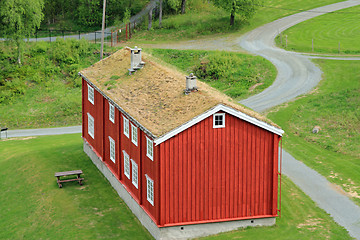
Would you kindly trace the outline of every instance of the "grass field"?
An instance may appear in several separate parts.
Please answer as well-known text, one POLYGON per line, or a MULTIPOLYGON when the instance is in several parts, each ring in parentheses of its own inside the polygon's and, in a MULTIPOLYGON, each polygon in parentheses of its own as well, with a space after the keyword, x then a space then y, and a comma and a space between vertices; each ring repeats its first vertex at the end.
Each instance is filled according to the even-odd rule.
MULTIPOLYGON (((4 140, 0 142, 0 166, 2 170, 0 175, 1 187, 0 197, 1 201, 0 208, 2 215, 0 219, 0 239, 73 239, 75 235, 77 239, 152 239, 149 234, 130 211, 111 186, 82 150, 82 140, 79 134, 4 140), (84 185, 80 186, 77 182, 65 183, 62 189, 58 188, 54 174, 54 172, 81 169, 84 173, 84 185)), ((272 227, 256 228, 249 228, 215 236, 208 239, 228 239, 243 238, 260 239, 266 237, 266 239, 288 239, 290 235, 292 239, 351 239, 346 231, 335 223, 324 211, 316 207, 314 203, 292 183, 285 176, 283 180, 282 211, 282 218, 277 220, 277 225, 272 227)))
POLYGON ((262 4, 258 9, 254 17, 247 22, 242 21, 238 14, 236 17, 235 24, 232 28, 229 24, 230 20, 230 14, 223 10, 215 7, 208 1, 195 0, 187 3, 189 8, 185 14, 163 16, 163 21, 162 28, 159 28, 158 21, 153 21, 153 29, 150 31, 145 30, 147 24, 144 25, 143 30, 136 32, 133 36, 132 42, 141 43, 174 41, 189 39, 195 39, 201 37, 205 37, 208 35, 230 33, 243 34, 257 27, 275 20, 301 11, 315 8, 337 2, 341 2, 341 0, 321 0, 317 1, 305 0, 264 0, 262 4))
POLYGON ((275 67, 267 60, 261 57, 244 54, 228 52, 191 50, 178 50, 156 49, 147 49, 151 54, 162 60, 175 66, 188 74, 192 72, 203 81, 207 83, 211 86, 223 92, 234 99, 239 100, 262 91, 271 85, 275 79, 277 72, 275 67))
POLYGON ((288 103, 269 113, 268 117, 281 126, 285 132, 284 146, 296 159, 301 160, 306 164, 324 176, 331 182, 335 183, 342 187, 355 202, 360 205, 360 118, 360 99, 359 95, 360 87, 360 61, 347 61, 317 60, 316 62, 324 72, 324 78, 313 92, 305 96, 299 97, 296 101, 288 103), (312 134, 312 128, 317 125, 321 127, 321 131, 317 134, 312 134))
POLYGON ((1 172, 0 176, 1 188, 0 197, 1 201, 0 208, 1 213, 0 224, 0 239, 129 239, 152 239, 151 235, 143 227, 119 197, 115 191, 82 150, 82 140, 79 134, 74 135, 52 136, 34 138, 25 138, 21 140, 14 140, 0 141, 0 164, 1 172), (55 172, 72 170, 83 169, 85 181, 82 187, 77 182, 64 183, 63 188, 59 189, 54 176, 55 172))
POLYGON ((286 47, 285 46, 285 35, 287 35, 288 43, 287 49, 292 51, 305 52, 312 52, 312 40, 314 43, 314 53, 337 54, 360 54, 359 44, 355 44, 360 42, 360 27, 358 23, 360 10, 360 6, 354 7, 338 11, 332 14, 327 14, 308 20, 288 29, 282 34, 283 42, 282 46, 279 35, 276 39, 277 46, 286 47), (340 52, 339 49, 339 42, 340 44, 340 52))

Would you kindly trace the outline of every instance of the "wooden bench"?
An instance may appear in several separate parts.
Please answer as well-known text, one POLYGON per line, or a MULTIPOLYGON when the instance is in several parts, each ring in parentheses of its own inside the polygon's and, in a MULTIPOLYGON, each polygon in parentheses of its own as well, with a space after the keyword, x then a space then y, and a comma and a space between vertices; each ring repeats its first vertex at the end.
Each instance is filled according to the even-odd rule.
POLYGON ((59 172, 55 173, 55 177, 57 178, 57 181, 59 188, 62 188, 62 184, 60 183, 74 181, 78 181, 80 185, 82 185, 82 181, 85 179, 80 177, 80 175, 83 173, 82 170, 72 170, 74 171, 59 172), (67 176, 72 176, 70 175, 75 175, 78 177, 74 178, 61 180, 60 177, 67 176))

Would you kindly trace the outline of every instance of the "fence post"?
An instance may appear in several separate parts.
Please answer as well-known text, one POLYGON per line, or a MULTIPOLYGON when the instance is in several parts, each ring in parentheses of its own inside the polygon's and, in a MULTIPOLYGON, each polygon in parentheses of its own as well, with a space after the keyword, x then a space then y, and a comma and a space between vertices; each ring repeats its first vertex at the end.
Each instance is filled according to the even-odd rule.
POLYGON ((129 38, 130 40, 132 36, 131 29, 131 23, 129 21, 129 38))
POLYGON ((50 42, 51 44, 51 30, 49 30, 50 42))
POLYGON ((113 31, 111 29, 111 47, 113 47, 113 31))
POLYGON ((287 48, 288 44, 288 42, 287 35, 285 35, 286 40, 286 44, 285 48, 287 48))
POLYGON ((96 43, 96 30, 95 32, 95 45, 96 43))
POLYGON ((280 41, 282 47, 283 44, 282 37, 282 33, 279 33, 280 37, 280 41))
POLYGON ((126 42, 128 39, 128 25, 126 23, 126 42))

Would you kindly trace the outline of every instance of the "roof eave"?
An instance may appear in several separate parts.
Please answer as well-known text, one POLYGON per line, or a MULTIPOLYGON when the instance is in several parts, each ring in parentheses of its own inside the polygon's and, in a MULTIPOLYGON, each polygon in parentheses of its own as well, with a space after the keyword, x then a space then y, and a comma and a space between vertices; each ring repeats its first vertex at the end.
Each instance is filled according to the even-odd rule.
POLYGON ((185 130, 210 116, 219 111, 223 111, 250 123, 276 134, 280 136, 282 136, 284 132, 282 129, 278 128, 267 123, 250 116, 242 112, 235 109, 222 104, 219 104, 200 115, 199 115, 187 122, 180 126, 161 136, 155 139, 154 140, 155 145, 158 145, 185 130))

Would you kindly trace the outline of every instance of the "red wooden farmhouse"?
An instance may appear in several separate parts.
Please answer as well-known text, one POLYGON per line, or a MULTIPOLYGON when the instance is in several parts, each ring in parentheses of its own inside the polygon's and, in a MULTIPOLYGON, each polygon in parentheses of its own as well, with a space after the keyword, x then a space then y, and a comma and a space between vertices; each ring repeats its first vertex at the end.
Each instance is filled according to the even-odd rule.
POLYGON ((283 131, 276 125, 260 115, 232 101, 224 95, 192 76, 186 77, 181 73, 138 49, 126 49, 119 51, 79 73, 83 77, 82 97, 84 150, 103 173, 134 213, 155 238, 160 239, 186 238, 206 235, 237 228, 241 226, 272 225, 279 213, 278 190, 279 183, 278 178, 279 144, 283 131))

